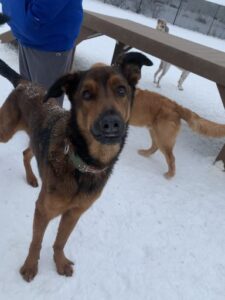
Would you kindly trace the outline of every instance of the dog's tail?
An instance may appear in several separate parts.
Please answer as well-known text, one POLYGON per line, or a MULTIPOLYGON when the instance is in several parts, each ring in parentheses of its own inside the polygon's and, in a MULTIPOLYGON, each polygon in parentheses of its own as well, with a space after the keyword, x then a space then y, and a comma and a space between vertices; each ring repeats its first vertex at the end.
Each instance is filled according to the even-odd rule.
POLYGON ((0 59, 0 75, 1 75, 10 81, 13 85, 15 88, 23 79, 23 77, 15 71, 8 66, 4 61, 0 59))
POLYGON ((0 13, 0 25, 2 25, 9 21, 9 17, 2 13, 0 13))
POLYGON ((206 136, 213 137, 224 137, 225 135, 225 125, 216 123, 217 122, 210 121, 201 117, 197 114, 188 109, 183 107, 179 105, 177 105, 177 111, 182 119, 185 120, 193 131, 206 136))

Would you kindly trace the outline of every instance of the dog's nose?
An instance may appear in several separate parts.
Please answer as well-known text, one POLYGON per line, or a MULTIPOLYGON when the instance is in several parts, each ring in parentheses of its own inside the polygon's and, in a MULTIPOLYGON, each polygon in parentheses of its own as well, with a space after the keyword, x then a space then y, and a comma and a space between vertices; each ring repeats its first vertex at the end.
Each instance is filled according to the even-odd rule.
POLYGON ((99 142, 106 144, 110 144, 119 143, 124 136, 126 132, 126 125, 121 116, 119 113, 113 110, 109 110, 109 111, 104 112, 95 122, 92 128, 92 133, 99 142))
POLYGON ((120 133, 121 129, 123 126, 122 120, 121 119, 118 115, 114 114, 108 114, 110 115, 105 115, 100 122, 100 129, 103 134, 108 136, 113 135, 111 136, 117 135, 120 133))

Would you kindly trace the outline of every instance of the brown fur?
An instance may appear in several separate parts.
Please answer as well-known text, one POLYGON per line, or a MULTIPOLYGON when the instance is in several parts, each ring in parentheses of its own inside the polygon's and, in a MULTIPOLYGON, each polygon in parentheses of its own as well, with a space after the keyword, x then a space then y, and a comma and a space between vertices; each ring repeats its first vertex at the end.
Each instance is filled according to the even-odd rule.
POLYGON ((142 155, 147 157, 154 153, 159 149, 164 155, 168 165, 168 171, 164 174, 166 178, 170 178, 175 175, 175 158, 173 152, 173 148, 175 144, 177 135, 181 125, 181 119, 185 120, 193 131, 206 136, 213 137, 221 137, 225 136, 225 126, 205 119, 188 109, 183 107, 175 102, 157 93, 146 90, 136 89, 134 101, 130 119, 130 124, 135 126, 146 127, 149 131, 152 141, 152 146, 148 149, 142 149, 137 152, 142 155))
POLYGON ((52 86, 47 94, 46 99, 55 94, 61 94, 64 90, 71 102, 71 111, 66 111, 57 106, 54 99, 50 99, 47 103, 43 104, 45 92, 42 88, 22 79, 17 86, 18 75, 3 63, 1 74, 12 81, 16 87, 8 97, 0 110, 0 142, 6 142, 19 130, 25 130, 30 137, 30 148, 24 151, 24 162, 28 184, 35 186, 39 185, 30 164, 33 152, 37 160, 38 167, 42 183, 41 190, 36 203, 33 225, 33 236, 28 255, 20 270, 21 274, 26 281, 31 281, 37 273, 39 256, 44 233, 50 220, 58 216, 62 215, 56 239, 53 248, 56 268, 60 275, 71 276, 73 272, 72 263, 64 254, 64 247, 70 234, 80 217, 93 203, 101 194, 102 190, 110 175, 113 167, 124 144, 135 84, 133 80, 133 74, 129 74, 123 69, 116 67, 107 67, 100 66, 88 71, 65 75, 52 86), (107 143, 97 140, 93 134, 94 124, 99 120, 103 120, 104 113, 108 111, 120 119, 125 129, 120 141, 114 142, 108 141, 107 143), (99 172, 96 173, 82 172, 76 168, 70 159, 71 153, 78 154, 86 164, 99 172))
POLYGON ((107 66, 107 64, 99 62, 94 64, 90 67, 93 68, 103 67, 107 66))

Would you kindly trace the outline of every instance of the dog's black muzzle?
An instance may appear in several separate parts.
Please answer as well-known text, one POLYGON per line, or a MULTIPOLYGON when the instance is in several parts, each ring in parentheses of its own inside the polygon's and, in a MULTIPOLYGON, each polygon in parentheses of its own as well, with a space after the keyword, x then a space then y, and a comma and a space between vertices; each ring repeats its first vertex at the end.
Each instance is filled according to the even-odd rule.
POLYGON ((101 114, 99 118, 95 121, 91 131, 96 140, 103 144, 114 144, 121 143, 123 139, 126 134, 126 124, 119 113, 113 110, 109 110, 101 114))

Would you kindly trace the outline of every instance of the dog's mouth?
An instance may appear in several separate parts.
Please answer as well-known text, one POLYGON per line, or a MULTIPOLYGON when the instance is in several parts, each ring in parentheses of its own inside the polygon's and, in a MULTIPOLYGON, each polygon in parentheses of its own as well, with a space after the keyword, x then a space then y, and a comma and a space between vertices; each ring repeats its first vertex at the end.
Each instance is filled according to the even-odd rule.
POLYGON ((96 140, 102 144, 112 145, 115 144, 121 144, 122 140, 123 140, 123 136, 119 135, 107 135, 103 134, 101 135, 97 135, 93 134, 96 140))
POLYGON ((127 125, 126 124, 118 113, 111 110, 110 110, 108 111, 107 111, 103 114, 95 121, 93 126, 92 127, 91 131, 96 140, 101 143, 110 145, 115 144, 120 144, 123 140, 126 134, 126 129, 127 125))

